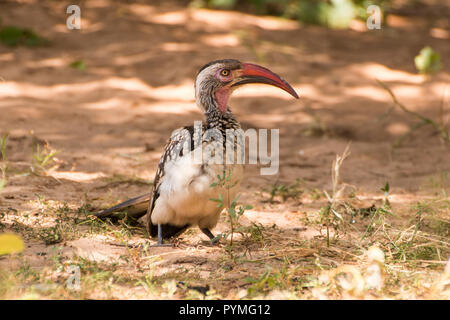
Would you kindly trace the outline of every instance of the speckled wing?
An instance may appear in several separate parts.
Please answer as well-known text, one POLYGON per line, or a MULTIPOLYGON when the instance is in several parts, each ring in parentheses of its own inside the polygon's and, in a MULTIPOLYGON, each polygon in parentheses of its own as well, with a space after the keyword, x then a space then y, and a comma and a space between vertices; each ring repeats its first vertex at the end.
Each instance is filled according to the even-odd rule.
MULTIPOLYGON (((192 126, 188 126, 174 131, 172 135, 167 142, 162 155, 155 175, 152 193, 152 197, 149 204, 147 214, 147 228, 151 236, 157 236, 157 226, 152 224, 151 219, 151 215, 155 206, 155 203, 160 195, 160 187, 165 175, 165 164, 170 161, 174 161, 178 158, 183 156, 187 152, 194 150, 196 139, 201 139, 201 134, 196 138, 194 127, 192 126)), ((163 237, 168 238, 184 230, 187 226, 180 227, 169 225, 163 225, 163 237)))

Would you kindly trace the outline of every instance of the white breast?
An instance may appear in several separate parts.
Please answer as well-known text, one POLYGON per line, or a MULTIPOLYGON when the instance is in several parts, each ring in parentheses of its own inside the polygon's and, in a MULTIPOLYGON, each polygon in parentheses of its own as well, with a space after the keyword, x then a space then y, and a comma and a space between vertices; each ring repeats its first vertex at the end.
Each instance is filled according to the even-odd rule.
POLYGON ((195 163, 192 152, 175 160, 166 163, 164 169, 165 174, 162 179, 159 191, 160 195, 156 202, 151 218, 153 224, 163 224, 167 223, 180 226, 187 224, 193 225, 197 225, 201 228, 213 228, 217 223, 220 213, 224 209, 217 207, 217 202, 210 200, 219 198, 220 193, 226 205, 232 201, 236 195, 241 181, 243 177, 243 165, 235 165, 209 164, 205 160, 203 164, 195 163), (211 184, 218 181, 217 175, 223 176, 224 169, 227 174, 231 169, 231 175, 229 180, 226 185, 234 187, 227 189, 219 186, 211 187, 211 184))

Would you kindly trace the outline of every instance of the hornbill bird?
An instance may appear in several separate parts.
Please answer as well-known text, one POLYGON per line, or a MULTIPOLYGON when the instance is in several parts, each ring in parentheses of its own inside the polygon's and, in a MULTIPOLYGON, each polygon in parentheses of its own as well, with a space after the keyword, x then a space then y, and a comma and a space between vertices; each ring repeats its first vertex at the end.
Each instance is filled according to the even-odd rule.
POLYGON ((166 144, 156 172, 152 192, 129 200, 96 214, 102 218, 126 209, 128 215, 136 219, 143 218, 151 237, 158 236, 158 245, 162 245, 162 241, 180 234, 191 226, 198 226, 213 242, 214 236, 210 230, 217 224, 222 208, 210 199, 222 198, 225 205, 235 198, 243 173, 243 164, 218 162, 216 156, 226 154, 225 149, 229 147, 235 152, 241 146, 232 139, 227 139, 227 130, 240 130, 240 125, 228 106, 229 97, 236 88, 246 84, 256 83, 272 85, 282 89, 298 99, 297 93, 287 82, 266 68, 255 64, 241 62, 233 59, 211 61, 200 69, 195 79, 195 92, 196 104, 204 113, 206 120, 198 131, 193 125, 176 130, 166 144), (228 175, 229 186, 214 183, 225 171, 228 175), (199 161, 198 154, 199 148, 203 151, 199 161))

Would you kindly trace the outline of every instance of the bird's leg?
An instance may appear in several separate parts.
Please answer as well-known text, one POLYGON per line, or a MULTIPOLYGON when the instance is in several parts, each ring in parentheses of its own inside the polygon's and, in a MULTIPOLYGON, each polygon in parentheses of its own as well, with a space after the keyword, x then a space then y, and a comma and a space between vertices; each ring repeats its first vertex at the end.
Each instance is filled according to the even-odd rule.
POLYGON ((207 228, 202 228, 201 231, 210 238, 211 242, 213 245, 217 244, 219 239, 214 236, 211 231, 207 228))
POLYGON ((157 245, 160 246, 163 244, 162 241, 162 228, 161 224, 158 224, 158 236, 157 245))
POLYGON ((152 247, 163 247, 167 246, 168 247, 172 246, 172 244, 163 244, 162 229, 162 225, 160 224, 158 224, 158 232, 157 243, 156 245, 152 245, 152 247))

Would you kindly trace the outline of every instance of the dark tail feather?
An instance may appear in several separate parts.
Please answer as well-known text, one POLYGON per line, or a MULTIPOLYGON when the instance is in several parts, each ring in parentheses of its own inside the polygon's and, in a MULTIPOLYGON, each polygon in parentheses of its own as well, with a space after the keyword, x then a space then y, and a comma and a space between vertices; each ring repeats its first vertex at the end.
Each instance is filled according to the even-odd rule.
MULTIPOLYGON (((143 195, 130 199, 110 208, 94 214, 96 216, 100 218, 111 216, 115 213, 122 211, 126 209, 128 216, 133 218, 138 219, 146 214, 148 209, 149 203, 153 194, 149 193, 143 195)), ((186 230, 190 225, 178 226, 173 225, 169 224, 162 224, 162 235, 163 239, 168 239, 176 236, 180 234, 186 230)), ((157 229, 157 225, 150 223, 149 228, 150 234, 152 237, 156 237, 158 233, 157 229)))
POLYGON ((151 200, 151 192, 143 195, 130 199, 117 205, 107 209, 95 214, 94 215, 100 218, 108 217, 109 216, 116 212, 121 211, 126 208, 128 216, 138 219, 146 214, 148 209, 150 198, 151 200))

